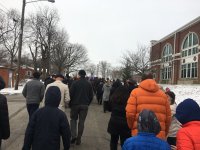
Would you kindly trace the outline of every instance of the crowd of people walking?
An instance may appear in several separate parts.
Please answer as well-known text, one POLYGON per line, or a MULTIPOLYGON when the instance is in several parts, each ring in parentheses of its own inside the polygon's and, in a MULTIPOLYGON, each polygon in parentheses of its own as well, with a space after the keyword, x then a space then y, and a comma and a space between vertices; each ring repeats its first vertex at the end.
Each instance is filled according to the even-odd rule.
MULTIPOLYGON (((127 150, 196 150, 200 149, 200 106, 192 99, 186 99, 177 105, 175 101, 176 97, 175 93, 168 88, 164 90, 154 81, 152 74, 144 74, 139 83, 132 79, 128 79, 122 83, 118 78, 115 82, 108 79, 96 78, 87 79, 85 70, 79 70, 77 78, 72 80, 69 76, 65 77, 61 74, 53 75, 45 79, 44 83, 40 82, 40 72, 33 73, 33 79, 25 84, 22 93, 26 99, 26 103, 29 120, 24 139, 23 150, 59 150, 61 142, 65 150, 69 150, 71 144, 81 145, 82 141, 82 137, 84 130, 85 121, 88 113, 88 109, 92 101, 94 96, 96 96, 97 104, 102 107, 102 113, 111 112, 107 128, 107 131, 110 135, 110 150, 117 150, 119 141, 122 149, 127 150), (70 109, 69 122, 66 114, 66 108, 70 109)), ((0 147, 1 145, 1 139, 5 139, 9 138, 10 132, 8 110, 6 97, 0 94, 0 147)), ((0 80, 0 88, 3 89, 6 85, 1 77, 0 80)))

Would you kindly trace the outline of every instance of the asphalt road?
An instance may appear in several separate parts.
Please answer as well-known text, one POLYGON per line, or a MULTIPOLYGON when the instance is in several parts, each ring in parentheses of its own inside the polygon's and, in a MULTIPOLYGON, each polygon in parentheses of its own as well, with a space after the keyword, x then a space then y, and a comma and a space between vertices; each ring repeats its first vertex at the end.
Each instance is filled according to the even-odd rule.
MULTIPOLYGON (((93 103, 90 105, 88 115, 86 119, 85 125, 85 129, 83 134, 82 141, 81 145, 77 146, 78 145, 71 145, 71 146, 70 150, 109 150, 109 144, 110 136, 107 132, 107 129, 108 121, 110 117, 110 113, 103 113, 103 110, 102 105, 98 105, 96 101, 97 100, 93 100, 93 103)), ((3 142, 2 146, 2 150, 21 150, 23 143, 24 135, 25 131, 28 121, 28 116, 27 111, 25 105, 25 99, 21 96, 23 95, 10 95, 12 96, 7 96, 8 102, 10 121, 11 134, 9 139, 4 141, 3 142)), ((69 113, 70 109, 67 109, 67 115, 69 121, 69 113)))

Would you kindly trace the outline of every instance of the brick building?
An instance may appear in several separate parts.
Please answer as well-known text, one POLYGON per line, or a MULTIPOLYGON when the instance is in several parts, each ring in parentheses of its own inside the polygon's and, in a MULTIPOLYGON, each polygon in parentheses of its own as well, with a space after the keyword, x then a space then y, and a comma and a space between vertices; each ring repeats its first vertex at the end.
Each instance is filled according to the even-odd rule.
POLYGON ((153 73, 155 79, 158 83, 175 84, 199 84, 200 82, 200 16, 198 17, 182 27, 178 29, 172 33, 163 38, 158 41, 151 41, 150 62, 151 69, 153 73))
MULTIPOLYGON (((0 77, 1 75, 4 80, 6 84, 6 87, 13 87, 15 83, 16 73, 16 67, 12 68, 12 69, 9 67, 4 66, 0 66, 0 77)), ((20 71, 20 75, 19 84, 27 82, 26 81, 26 79, 27 79, 31 78, 34 71, 35 70, 31 67, 25 66, 21 66, 20 71)))
POLYGON ((6 87, 12 87, 14 84, 14 78, 13 73, 14 75, 14 69, 10 69, 9 67, 1 66, 0 67, 0 74, 4 81, 5 81, 6 87))

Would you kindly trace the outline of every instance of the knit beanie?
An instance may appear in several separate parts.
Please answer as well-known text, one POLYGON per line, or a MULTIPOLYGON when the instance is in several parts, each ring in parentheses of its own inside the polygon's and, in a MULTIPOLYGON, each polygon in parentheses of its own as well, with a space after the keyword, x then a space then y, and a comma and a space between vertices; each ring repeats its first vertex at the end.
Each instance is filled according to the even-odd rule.
POLYGON ((160 132, 161 128, 160 124, 154 112, 153 111, 144 109, 144 110, 141 111, 138 118, 138 122, 137 127, 138 125, 138 130, 139 132, 143 132, 154 133, 156 135, 160 132))
POLYGON ((61 93, 60 89, 56 86, 50 86, 47 90, 45 96, 45 106, 47 106, 58 107, 60 103, 61 99, 61 93))
POLYGON ((192 99, 188 98, 189 99, 186 99, 178 105, 176 109, 176 113, 175 115, 178 121, 182 124, 189 123, 187 122, 194 121, 200 121, 200 108, 198 104, 192 99))

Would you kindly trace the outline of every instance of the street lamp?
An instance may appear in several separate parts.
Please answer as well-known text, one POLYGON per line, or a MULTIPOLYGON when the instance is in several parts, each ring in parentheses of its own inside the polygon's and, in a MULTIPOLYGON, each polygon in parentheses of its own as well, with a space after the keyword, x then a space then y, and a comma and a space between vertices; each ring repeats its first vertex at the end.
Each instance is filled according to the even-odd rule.
POLYGON ((21 21, 20 34, 19 39, 19 43, 18 58, 17 64, 16 79, 15 86, 15 90, 18 90, 19 78, 20 73, 21 57, 22 46, 23 36, 24 19, 25 9, 26 4, 34 2, 43 1, 47 1, 53 3, 56 1, 54 0, 38 0, 30 1, 26 2, 26 0, 23 0, 22 7, 21 21))

